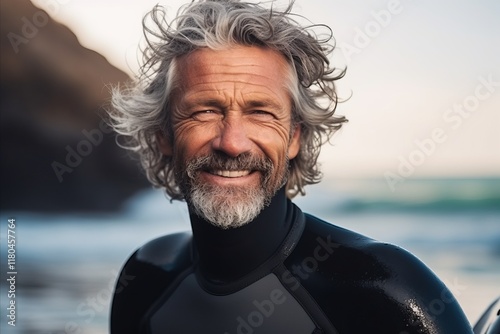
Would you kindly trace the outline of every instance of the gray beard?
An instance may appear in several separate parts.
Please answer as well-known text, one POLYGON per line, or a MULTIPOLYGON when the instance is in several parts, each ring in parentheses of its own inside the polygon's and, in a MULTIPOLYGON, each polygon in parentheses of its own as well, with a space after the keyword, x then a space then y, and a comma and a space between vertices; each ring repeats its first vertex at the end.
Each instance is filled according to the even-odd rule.
POLYGON ((190 201, 196 213, 205 219, 213 225, 223 229, 234 228, 240 227, 254 220, 262 210, 271 201, 267 197, 262 187, 248 189, 219 187, 210 185, 196 186, 192 191, 190 197, 190 201))
POLYGON ((285 166, 281 166, 282 170, 276 170, 271 161, 265 158, 260 159, 249 155, 236 158, 230 158, 213 155, 206 157, 198 158, 186 164, 184 171, 179 174, 183 192, 187 200, 196 214, 215 226, 224 229, 241 227, 254 220, 269 203, 278 190, 286 183, 288 172, 288 158, 285 166), (223 187, 199 182, 196 177, 199 169, 208 166, 218 165, 218 169, 226 169, 241 170, 245 169, 258 170, 262 173, 261 185, 254 187, 223 187), (272 185, 270 181, 274 173, 278 173, 272 185))

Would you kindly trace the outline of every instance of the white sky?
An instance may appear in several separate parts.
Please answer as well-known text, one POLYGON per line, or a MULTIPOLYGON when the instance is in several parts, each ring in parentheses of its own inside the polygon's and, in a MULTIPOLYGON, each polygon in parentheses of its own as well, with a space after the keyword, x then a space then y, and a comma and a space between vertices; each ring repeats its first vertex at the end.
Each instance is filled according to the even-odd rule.
MULTIPOLYGON (((365 176, 383 178, 385 172, 398 173, 400 159, 413 159, 413 171, 407 177, 446 176, 500 176, 500 19, 500 3, 493 0, 469 1, 392 0, 384 1, 296 0, 295 10, 315 23, 325 23, 333 29, 339 47, 332 60, 339 67, 348 65, 347 76, 338 83, 340 95, 347 97, 352 93, 352 99, 339 105, 338 113, 346 115, 350 121, 341 132, 334 137, 333 144, 325 147, 320 158, 326 177, 354 177, 365 176), (427 145, 428 155, 421 153, 415 141, 429 141, 433 132, 442 130, 434 149, 427 145), (465 103, 470 112, 466 110, 462 116, 448 110, 465 103), (484 88, 483 79, 494 83, 484 88), (473 97, 477 90, 479 98, 473 97)), ((52 17, 70 27, 77 35, 82 44, 103 54, 112 63, 131 74, 137 70, 138 46, 142 39, 141 18, 159 1, 141 0, 33 0, 34 4, 47 10, 52 17)), ((169 0, 161 3, 169 9, 172 17, 185 1, 169 0)), ((287 3, 279 0, 278 4, 287 3)))

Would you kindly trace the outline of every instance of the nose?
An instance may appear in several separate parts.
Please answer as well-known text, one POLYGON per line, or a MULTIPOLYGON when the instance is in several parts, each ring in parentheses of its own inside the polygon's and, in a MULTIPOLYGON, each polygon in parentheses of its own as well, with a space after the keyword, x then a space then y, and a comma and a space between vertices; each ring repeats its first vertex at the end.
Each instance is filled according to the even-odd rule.
POLYGON ((219 134, 212 142, 212 149, 222 152, 231 157, 236 157, 251 150, 252 143, 248 135, 247 130, 245 127, 244 121, 241 117, 235 116, 226 116, 226 118, 221 122, 219 134))

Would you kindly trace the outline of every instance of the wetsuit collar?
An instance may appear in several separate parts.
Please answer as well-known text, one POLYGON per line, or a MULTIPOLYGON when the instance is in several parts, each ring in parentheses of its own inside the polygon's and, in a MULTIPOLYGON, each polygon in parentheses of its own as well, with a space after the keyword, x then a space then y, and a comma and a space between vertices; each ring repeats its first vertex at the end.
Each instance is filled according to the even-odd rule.
POLYGON ((219 283, 229 282, 242 277, 249 273, 269 258, 277 251, 287 235, 293 223, 292 204, 286 197, 284 187, 276 193, 269 205, 251 222, 241 227, 224 230, 214 226, 197 215, 190 210, 190 214, 196 252, 198 256, 200 273, 207 279, 219 283))

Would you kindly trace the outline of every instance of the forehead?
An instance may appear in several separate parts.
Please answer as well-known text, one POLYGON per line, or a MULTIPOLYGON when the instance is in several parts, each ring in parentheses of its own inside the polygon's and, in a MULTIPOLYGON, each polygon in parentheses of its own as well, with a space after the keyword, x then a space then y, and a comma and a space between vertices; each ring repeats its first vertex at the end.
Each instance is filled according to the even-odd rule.
POLYGON ((276 51, 266 48, 242 46, 236 46, 225 49, 219 50, 214 50, 206 48, 199 49, 189 54, 178 59, 178 72, 181 86, 185 92, 191 88, 206 85, 215 85, 228 82, 245 85, 260 86, 264 89, 274 89, 286 86, 286 82, 289 77, 290 66, 284 56, 276 51))

